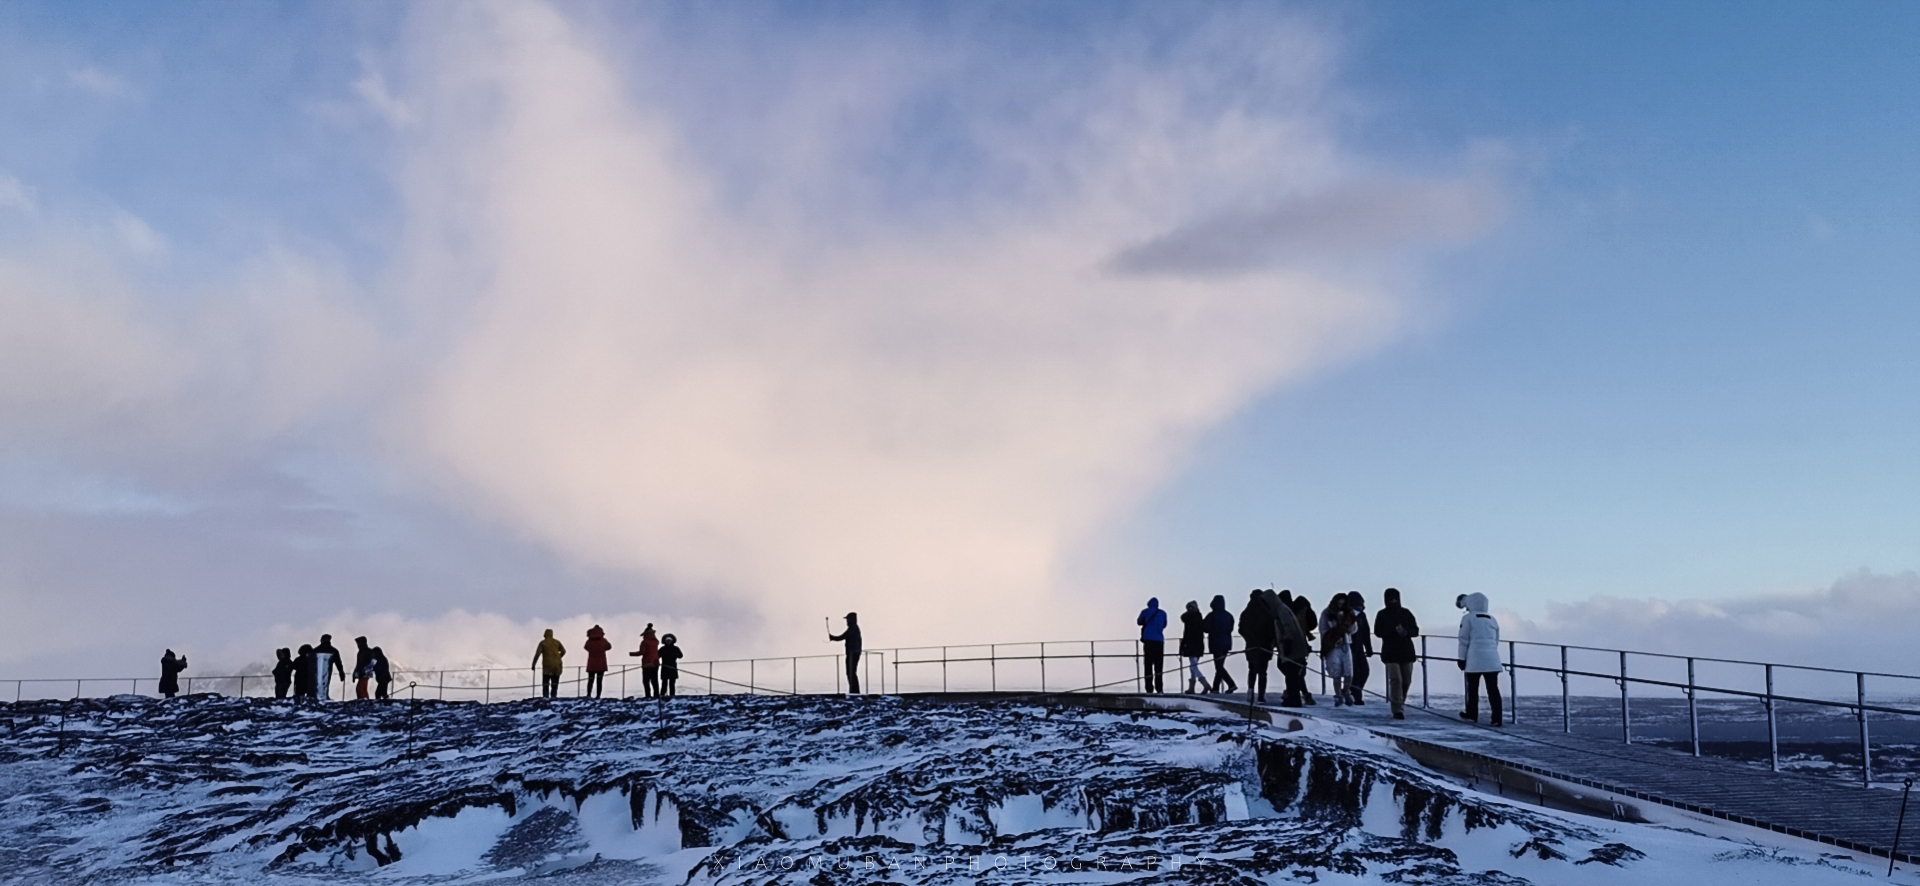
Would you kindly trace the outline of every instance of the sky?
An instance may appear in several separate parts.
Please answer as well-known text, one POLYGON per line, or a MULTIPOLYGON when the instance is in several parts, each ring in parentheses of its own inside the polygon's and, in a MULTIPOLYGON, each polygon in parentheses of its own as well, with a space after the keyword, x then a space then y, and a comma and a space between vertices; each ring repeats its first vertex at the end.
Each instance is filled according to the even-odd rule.
POLYGON ((407 668, 520 663, 547 626, 576 639, 598 622, 621 644, 655 621, 699 658, 833 652, 812 620, 860 610, 869 646, 1128 637, 1145 597, 1176 605, 1274 583, 1311 597, 1394 586, 1443 634, 1458 592, 1486 592, 1513 638, 1907 671, 1903 625, 1920 613, 1919 357, 1920 93, 1912 88, 1920 9, 1901 3, 706 4, 514 3, 114 5, 12 2, 0 12, 0 677, 144 675, 163 647, 198 655, 196 672, 248 670, 280 646, 365 634, 407 668))

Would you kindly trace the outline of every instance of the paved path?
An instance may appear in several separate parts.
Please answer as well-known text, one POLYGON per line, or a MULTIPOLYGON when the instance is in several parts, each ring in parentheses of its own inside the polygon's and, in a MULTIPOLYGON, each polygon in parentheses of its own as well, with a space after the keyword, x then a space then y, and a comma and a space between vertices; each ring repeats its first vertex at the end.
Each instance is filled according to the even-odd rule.
MULTIPOLYGON (((1418 758, 1424 752, 1454 754, 1494 767, 1530 773, 1854 850, 1886 856, 1892 847, 1902 798, 1900 790, 1874 789, 1811 776, 1775 772, 1751 764, 1563 733, 1527 723, 1498 729, 1464 722, 1451 711, 1426 711, 1409 704, 1406 720, 1392 720, 1386 703, 1372 699, 1361 707, 1332 708, 1323 696, 1319 705, 1294 709, 1266 706, 1277 715, 1284 711, 1362 727, 1393 738, 1418 758)), ((1900 841, 1899 856, 1903 862, 1920 863, 1920 797, 1916 799, 1900 841)))

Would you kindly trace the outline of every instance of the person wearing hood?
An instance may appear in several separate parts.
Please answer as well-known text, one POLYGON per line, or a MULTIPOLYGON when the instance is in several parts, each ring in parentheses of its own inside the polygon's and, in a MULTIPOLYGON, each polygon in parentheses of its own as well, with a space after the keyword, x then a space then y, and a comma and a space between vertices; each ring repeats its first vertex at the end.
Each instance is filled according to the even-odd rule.
POLYGON ((637 650, 629 653, 629 657, 642 657, 643 697, 650 698, 659 697, 661 693, 660 678, 660 642, 656 636, 653 623, 648 623, 643 631, 641 642, 637 650))
POLYGON ((1370 664, 1368 660, 1374 653, 1368 616, 1364 599, 1360 591, 1347 592, 1347 603, 1353 613, 1354 629, 1349 633, 1348 641, 1352 659, 1353 675, 1349 682, 1350 690, 1349 705, 1364 705, 1364 689, 1370 675, 1370 664))
MULTIPOLYGON (((1292 611, 1296 617, 1296 622, 1310 651, 1314 648, 1319 620, 1319 616, 1309 598, 1303 595, 1293 598, 1291 605, 1292 611)), ((1309 706, 1317 705, 1316 700, 1305 687, 1304 658, 1301 684, 1302 704, 1309 706)))
POLYGON ((1148 693, 1164 692, 1163 672, 1164 660, 1164 634, 1168 621, 1166 612, 1160 609, 1157 597, 1150 599, 1137 618, 1137 624, 1141 629, 1140 639, 1142 648, 1145 683, 1144 691, 1148 693))
POLYGON ((372 659, 372 672, 375 682, 375 690, 374 699, 379 700, 386 700, 390 697, 389 692, 392 676, 390 663, 381 647, 371 647, 372 659))
POLYGON ((311 644, 302 644, 294 661, 294 696, 296 700, 318 700, 319 667, 318 657, 311 644))
POLYGON ((685 655, 678 645, 675 635, 668 633, 662 637, 658 652, 660 663, 659 667, 661 684, 660 698, 675 697, 678 674, 678 661, 685 655))
POLYGON ((1502 700, 1498 686, 1498 678, 1503 669, 1499 649, 1500 634, 1498 622, 1488 611, 1488 601, 1483 593, 1470 593, 1463 601, 1466 612, 1459 629, 1459 668, 1465 672, 1466 708, 1460 715, 1463 720, 1478 722, 1479 685, 1484 681, 1489 701, 1492 727, 1503 726, 1502 700))
POLYGON ((1268 592, 1267 601, 1275 615, 1274 623, 1277 640, 1278 666, 1284 681, 1282 707, 1299 707, 1312 700, 1305 683, 1306 663, 1312 647, 1293 612, 1291 591, 1283 591, 1278 595, 1268 592))
POLYGON ((829 641, 845 643, 844 661, 849 695, 858 695, 861 691, 858 677, 863 648, 861 631, 859 626, 857 613, 850 612, 845 616, 846 628, 840 635, 829 634, 829 641))
POLYGON ((355 682, 356 698, 364 700, 370 698, 369 685, 373 677, 372 668, 372 651, 365 636, 355 637, 356 650, 356 663, 352 672, 352 678, 355 682))
POLYGON ((542 698, 558 698, 559 685, 563 670, 564 645, 554 637, 553 629, 545 629, 543 639, 537 646, 530 667, 539 667, 542 672, 542 698))
POLYGON ((1418 659, 1414 639, 1420 636, 1418 623, 1413 614, 1401 605, 1401 593, 1395 588, 1388 588, 1383 593, 1383 609, 1375 616, 1372 633, 1380 642, 1380 659, 1386 671, 1387 689, 1393 719, 1405 719, 1404 708, 1412 677, 1414 665, 1418 659))
POLYGON ((173 650, 166 649, 160 661, 159 692, 167 699, 173 699, 180 691, 178 675, 189 667, 185 655, 176 656, 173 650))
POLYGON ((291 691, 295 667, 290 649, 283 647, 276 650, 277 661, 271 673, 275 683, 275 699, 287 699, 291 691))
POLYGON ((604 630, 598 625, 594 625, 587 633, 588 638, 584 646, 588 654, 588 662, 586 668, 586 696, 591 697, 603 697, 604 680, 608 667, 606 652, 612 648, 610 642, 605 639, 604 630))
POLYGON ((1349 684, 1352 674, 1352 660, 1349 638, 1355 628, 1353 610, 1348 606, 1346 594, 1333 595, 1320 618, 1321 650, 1323 672, 1332 682, 1335 708, 1350 703, 1351 695, 1349 684))
POLYGON ((1200 670, 1200 660, 1205 654, 1206 633, 1204 626, 1205 619, 1200 611, 1197 601, 1189 601, 1181 617, 1183 628, 1178 654, 1187 661, 1188 669, 1187 694, 1195 694, 1197 685, 1201 693, 1211 693, 1214 689, 1200 670))
POLYGON ((1248 603, 1239 615, 1239 633, 1245 642, 1245 655, 1248 671, 1249 703, 1262 703, 1266 702, 1267 668, 1275 649, 1277 633, 1276 611, 1261 589, 1255 589, 1250 592, 1248 603))
POLYGON ((1237 691, 1238 687, 1231 677, 1226 665, 1232 649, 1235 620, 1232 614, 1227 611, 1224 595, 1216 595, 1210 603, 1211 609, 1203 623, 1207 635, 1208 649, 1214 660, 1213 691, 1231 693, 1237 691))

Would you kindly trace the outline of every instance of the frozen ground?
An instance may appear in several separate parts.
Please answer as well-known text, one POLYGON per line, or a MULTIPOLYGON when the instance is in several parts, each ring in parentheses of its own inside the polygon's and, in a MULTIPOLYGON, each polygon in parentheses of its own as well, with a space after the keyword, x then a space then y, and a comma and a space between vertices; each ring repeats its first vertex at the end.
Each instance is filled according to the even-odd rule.
POLYGON ((11 883, 548 883, 555 884, 1116 883, 1619 883, 1860 884, 1884 880, 1885 864, 1820 853, 1807 845, 1750 843, 1742 833, 1616 823, 1545 811, 1472 792, 1414 766, 1365 732, 1316 724, 1291 734, 1201 712, 1120 713, 1013 703, 969 704, 908 700, 720 696, 656 702, 358 703, 299 709, 264 700, 199 697, 164 703, 142 698, 0 704, 0 881, 11 883))

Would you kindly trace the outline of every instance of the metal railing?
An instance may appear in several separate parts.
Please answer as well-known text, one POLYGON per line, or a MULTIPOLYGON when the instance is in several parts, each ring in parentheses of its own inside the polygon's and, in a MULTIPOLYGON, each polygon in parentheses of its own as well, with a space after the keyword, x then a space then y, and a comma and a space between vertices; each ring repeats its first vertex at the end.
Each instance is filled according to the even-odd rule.
MULTIPOLYGON (((1856 721, 1860 755, 1860 783, 1874 784, 1870 714, 1920 718, 1920 706, 1869 701, 1869 678, 1881 681, 1905 681, 1909 691, 1893 695, 1895 702, 1920 697, 1920 676, 1745 660, 1634 651, 1600 647, 1520 641, 1503 641, 1507 651, 1503 665, 1508 680, 1508 712, 1517 712, 1520 697, 1519 678, 1522 671, 1553 675, 1558 684, 1562 732, 1573 732, 1573 680, 1610 682, 1618 690, 1619 736, 1623 743, 1634 743, 1633 699, 1635 686, 1681 698, 1686 702, 1688 745, 1693 756, 1702 756, 1700 701, 1706 696, 1757 702, 1766 727, 1769 768, 1780 771, 1780 712, 1783 706, 1792 705, 1848 711, 1856 721), (1574 654, 1605 661, 1605 669, 1577 667, 1572 664, 1574 654), (1709 667, 1735 679, 1711 682, 1701 680, 1702 667, 1709 667), (1810 689, 1785 692, 1779 687, 1785 679, 1810 689), (1523 651, 1536 660, 1546 653, 1547 664, 1522 662, 1523 651), (1813 687, 1824 677, 1830 688, 1824 693, 1813 687), (1631 667, 1635 663, 1656 668, 1652 674, 1631 667), (1666 665, 1664 676, 1657 668, 1666 665)), ((1422 706, 1430 708, 1428 663, 1436 660, 1451 665, 1455 657, 1428 654, 1428 637, 1421 638, 1422 706)))
MULTIPOLYGON (((1920 698, 1920 676, 1523 641, 1505 641, 1506 717, 1518 722, 1522 672, 1552 676, 1558 691, 1531 696, 1558 694, 1562 732, 1574 732, 1576 697, 1590 708, 1596 696, 1574 694, 1574 681, 1608 682, 1616 689, 1620 740, 1635 741, 1634 701, 1636 686, 1644 699, 1663 693, 1686 700, 1687 746, 1695 756, 1702 754, 1700 702, 1706 697, 1756 702, 1766 727, 1768 763, 1777 772, 1781 767, 1779 714, 1783 706, 1805 706, 1846 711, 1857 721, 1861 783, 1874 784, 1871 716, 1920 718, 1920 705, 1901 706, 1895 700, 1920 698), (1782 689, 1782 681, 1805 684, 1808 677, 1845 678, 1844 691, 1782 689), (1869 681, 1906 681, 1912 691, 1870 698, 1869 681), (1702 669, 1719 671, 1724 679, 1702 679, 1702 669), (1576 667, 1576 656, 1589 662, 1576 667)), ((861 657, 862 683, 867 692, 1141 692, 1144 657, 1138 640, 1120 639, 902 647, 868 650, 861 657)), ((680 662, 678 689, 684 695, 751 694, 801 695, 843 692, 845 668, 840 654, 680 662)), ((537 697, 542 687, 535 671, 517 668, 394 670, 394 694, 486 702, 537 697)), ((89 688, 139 693, 142 685, 157 686, 158 678, 15 679, 15 701, 23 700, 27 687, 73 688, 72 698, 87 696, 89 688)), ((241 696, 272 696, 274 681, 269 674, 180 677, 184 692, 212 691, 241 696)), ((640 691, 639 665, 623 664, 606 671, 603 694, 632 698, 640 691)), ((1452 668, 1453 655, 1433 656, 1426 636, 1420 637, 1420 706, 1432 709, 1432 662, 1452 668)), ((585 669, 576 667, 562 685, 573 697, 585 694, 585 669)), ((1183 679, 1184 661, 1170 654, 1161 674, 1183 679)), ((1440 636, 1444 648, 1454 639, 1440 636)))

